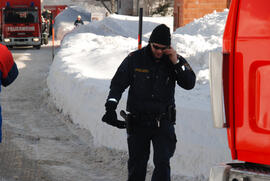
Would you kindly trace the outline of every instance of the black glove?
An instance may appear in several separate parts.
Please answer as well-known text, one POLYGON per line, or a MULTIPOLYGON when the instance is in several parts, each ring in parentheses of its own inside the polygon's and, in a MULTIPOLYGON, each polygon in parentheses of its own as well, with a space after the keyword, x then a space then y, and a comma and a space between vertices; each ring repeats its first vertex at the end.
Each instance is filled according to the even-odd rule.
POLYGON ((115 112, 117 106, 117 102, 111 101, 107 101, 105 105, 106 112, 102 118, 102 121, 107 123, 110 124, 114 121, 117 120, 117 116, 116 111, 115 112))
POLYGON ((108 110, 110 111, 106 111, 102 118, 102 121, 108 124, 110 124, 116 120, 117 120, 117 115, 115 110, 108 110))
POLYGON ((105 105, 106 111, 110 111, 111 110, 115 111, 117 107, 117 102, 113 101, 107 101, 105 105))
POLYGON ((117 106, 117 103, 113 101, 107 101, 105 105, 106 109, 106 112, 102 118, 102 121, 107 123, 108 124, 116 127, 121 129, 126 128, 126 123, 124 121, 120 121, 117 119, 117 115, 115 110, 117 106))

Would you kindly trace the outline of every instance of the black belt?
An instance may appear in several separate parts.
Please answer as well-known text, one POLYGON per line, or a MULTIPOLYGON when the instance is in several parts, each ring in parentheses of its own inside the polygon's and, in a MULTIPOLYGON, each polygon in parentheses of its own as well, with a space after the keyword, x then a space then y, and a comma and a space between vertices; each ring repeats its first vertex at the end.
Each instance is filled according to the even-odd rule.
POLYGON ((131 119, 131 122, 135 125, 147 126, 151 126, 160 127, 160 125, 161 121, 169 117, 167 113, 150 114, 152 113, 141 114, 135 113, 137 114, 131 113, 129 115, 131 119))

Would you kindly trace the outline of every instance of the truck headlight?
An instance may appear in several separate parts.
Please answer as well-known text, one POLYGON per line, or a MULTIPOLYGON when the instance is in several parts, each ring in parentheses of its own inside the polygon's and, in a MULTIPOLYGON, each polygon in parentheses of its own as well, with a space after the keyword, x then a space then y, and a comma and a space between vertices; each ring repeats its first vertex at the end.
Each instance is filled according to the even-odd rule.
POLYGON ((4 42, 8 43, 8 42, 12 41, 8 38, 4 38, 4 42))
POLYGON ((37 38, 33 38, 34 43, 35 42, 37 42, 41 39, 37 38))

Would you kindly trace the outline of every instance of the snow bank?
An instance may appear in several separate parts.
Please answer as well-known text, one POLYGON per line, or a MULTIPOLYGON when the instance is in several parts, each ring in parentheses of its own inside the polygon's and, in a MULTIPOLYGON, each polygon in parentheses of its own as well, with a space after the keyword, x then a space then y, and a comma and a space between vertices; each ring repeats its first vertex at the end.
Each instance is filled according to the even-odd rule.
MULTIPOLYGON (((61 48, 56 55, 47 80, 48 86, 58 108, 62 110, 65 114, 69 114, 74 122, 82 127, 90 130, 94 138, 95 146, 105 145, 112 148, 123 150, 127 150, 125 131, 111 127, 101 122, 101 118, 104 113, 104 104, 108 94, 110 81, 120 63, 127 56, 129 52, 135 50, 137 46, 137 38, 138 17, 131 17, 127 16, 113 15, 101 21, 82 26, 67 35, 62 42, 61 48)), ((209 91, 208 60, 208 55, 209 51, 221 49, 222 41, 222 36, 226 18, 228 11, 226 10, 220 14, 215 12, 200 19, 182 28, 179 28, 172 36, 172 43, 176 50, 182 55, 187 58, 197 75, 197 83, 194 89, 190 91, 186 91, 178 87, 176 91, 177 118, 176 131, 178 141, 175 155, 172 159, 172 172, 175 174, 200 178, 208 177, 210 167, 217 163, 230 160, 225 130, 214 129, 212 123, 209 91)), ((161 18, 144 18, 143 37, 143 45, 146 45, 151 32, 154 27, 161 23, 166 23, 172 30, 173 20, 171 17, 161 18)), ((118 107, 118 111, 125 108, 126 98, 126 91, 118 107)))
POLYGON ((60 13, 55 19, 55 26, 54 24, 55 29, 55 33, 56 39, 61 40, 62 40, 64 36, 68 33, 69 33, 75 29, 74 23, 77 18, 78 14, 79 15, 81 16, 83 21, 84 21, 84 24, 89 24, 87 23, 91 22, 91 12, 78 6, 69 6, 69 7, 60 13))

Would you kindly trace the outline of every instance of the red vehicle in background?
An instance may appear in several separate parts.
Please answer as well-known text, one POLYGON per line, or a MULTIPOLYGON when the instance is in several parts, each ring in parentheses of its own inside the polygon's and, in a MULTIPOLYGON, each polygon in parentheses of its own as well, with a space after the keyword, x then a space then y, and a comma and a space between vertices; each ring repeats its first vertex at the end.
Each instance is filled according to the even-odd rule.
POLYGON ((42 15, 44 22, 43 22, 45 27, 46 26, 45 30, 49 35, 50 37, 52 34, 52 30, 53 22, 55 18, 57 15, 68 7, 67 5, 45 5, 43 10, 42 15))
POLYGON ((0 27, 1 39, 1 43, 9 47, 25 45, 28 46, 28 45, 33 46, 38 49, 40 48, 46 38, 47 37, 42 35, 41 12, 41 4, 40 0, 0 0, 0 15, 1 23, 0 27))
POLYGON ((242 161, 240 162, 223 164, 212 168, 210 175, 210 181, 263 181, 270 180, 270 45, 270 4, 269 0, 261 0, 257 1, 251 0, 232 0, 225 28, 223 39, 223 54, 215 53, 210 54, 210 69, 212 108, 215 127, 227 129, 228 141, 231 152, 232 159, 242 161))
POLYGON ((45 5, 44 8, 45 9, 50 11, 52 15, 52 19, 54 20, 57 15, 61 12, 67 8, 67 5, 45 5))

